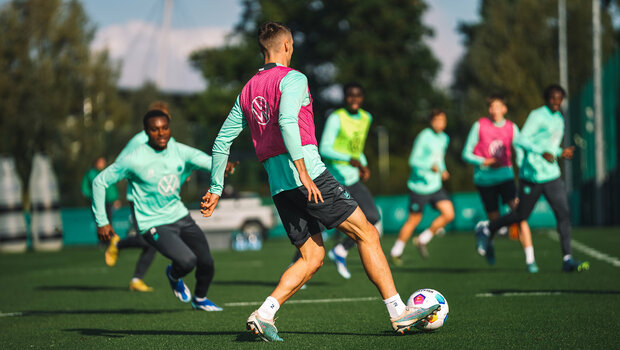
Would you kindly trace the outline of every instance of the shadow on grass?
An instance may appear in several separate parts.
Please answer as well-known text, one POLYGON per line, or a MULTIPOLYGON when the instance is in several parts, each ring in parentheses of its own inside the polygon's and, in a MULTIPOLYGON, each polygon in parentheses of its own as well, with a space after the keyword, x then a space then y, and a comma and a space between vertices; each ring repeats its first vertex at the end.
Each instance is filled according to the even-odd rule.
POLYGON ((150 310, 128 309, 114 309, 110 310, 102 309, 100 310, 36 310, 17 312, 16 311, 15 316, 39 316, 62 315, 69 315, 76 314, 74 315, 91 314, 121 314, 126 315, 137 314, 135 315, 144 314, 167 314, 171 313, 184 312, 190 309, 157 310, 150 310))
POLYGON ((38 286, 35 290, 42 291, 80 291, 87 292, 108 291, 129 291, 128 287, 112 286, 97 286, 75 285, 67 285, 63 286, 38 286))
POLYGON ((573 294, 596 295, 620 295, 620 290, 585 290, 563 289, 555 289, 545 290, 541 289, 535 290, 509 289, 495 289, 493 290, 488 290, 487 293, 491 296, 523 296, 550 295, 573 294))
POLYGON ((198 336, 221 335, 239 335, 239 332, 235 331, 211 332, 184 331, 170 330, 116 330, 91 328, 78 328, 76 329, 64 329, 65 332, 75 332, 85 336, 97 336, 117 338, 121 338, 130 335, 145 335, 149 336, 153 335, 186 336, 198 336))
MULTIPOLYGON (((278 281, 272 282, 258 281, 238 280, 232 281, 213 281, 211 285, 232 286, 259 286, 274 287, 278 285, 278 281)), ((329 284, 324 282, 318 281, 310 281, 310 285, 316 286, 323 285, 327 285, 329 284)))
POLYGON ((451 274, 472 273, 502 273, 519 271, 524 271, 524 269, 519 267, 520 268, 470 268, 462 267, 464 268, 452 267, 402 267, 390 266, 392 272, 398 272, 426 273, 447 273, 451 274))

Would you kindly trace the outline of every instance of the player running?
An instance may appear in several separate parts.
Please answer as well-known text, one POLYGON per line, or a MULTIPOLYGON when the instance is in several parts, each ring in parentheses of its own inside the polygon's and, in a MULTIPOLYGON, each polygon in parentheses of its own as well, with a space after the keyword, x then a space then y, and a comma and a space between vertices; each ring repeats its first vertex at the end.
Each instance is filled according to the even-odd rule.
POLYGON ((429 115, 429 126, 420 132, 414 142, 409 161, 411 172, 407 185, 410 191, 409 210, 409 216, 399 232, 399 236, 391 250, 391 258, 395 265, 403 265, 402 256, 406 243, 422 219, 424 207, 429 203, 441 213, 432 223, 432 225, 412 240, 423 259, 428 257, 427 245, 433 237, 436 234, 454 219, 454 209, 447 193, 442 187, 442 181, 446 181, 449 177, 449 173, 446 169, 445 156, 449 141, 449 137, 443 132, 447 124, 446 114, 441 109, 433 109, 429 115))
MULTIPOLYGON (((504 118, 508 110, 503 98, 497 94, 487 98, 488 108, 488 116, 483 117, 474 123, 469 133, 462 155, 463 160, 474 165, 474 182, 479 193, 489 220, 499 219, 499 200, 508 205, 513 211, 516 207, 518 202, 517 193, 512 165, 512 155, 513 141, 518 138, 519 130, 515 124, 504 118)), ((538 267, 535 260, 530 228, 526 220, 519 222, 520 232, 519 237, 525 254, 527 271, 531 273, 538 273, 538 267)), ((491 241, 491 248, 486 251, 487 262, 492 265, 495 263, 495 256, 491 241)), ((523 156, 523 151, 519 148, 515 148, 517 163, 521 163, 523 156)))
POLYGON ((363 265, 370 279, 377 287, 387 307, 393 328, 397 333, 404 334, 433 314, 438 306, 426 309, 411 308, 405 305, 396 290, 388 264, 380 245, 378 231, 369 222, 345 188, 330 175, 321 161, 315 136, 312 103, 306 76, 299 72, 289 68, 293 50, 293 40, 291 30, 279 23, 267 22, 258 28, 258 38, 265 64, 243 88, 216 139, 213 148, 213 168, 211 186, 203 198, 202 213, 207 217, 212 214, 218 203, 223 186, 224 170, 232 142, 245 127, 249 126, 257 155, 267 171, 270 188, 275 205, 292 244, 300 250, 301 257, 284 272, 276 288, 260 307, 249 316, 246 327, 265 341, 282 341, 275 326, 274 317, 280 306, 299 290, 321 266, 325 255, 321 233, 321 223, 328 228, 336 227, 356 241, 363 265))
POLYGON ((589 269, 589 263, 575 260, 571 254, 569 209, 564 184, 560 177, 560 168, 557 161, 558 157, 572 159, 574 146, 564 148, 560 147, 564 132, 564 120, 560 110, 561 104, 566 94, 563 88, 558 85, 549 85, 544 92, 544 97, 546 105, 531 111, 519 135, 513 143, 524 150, 525 154, 519 176, 521 184, 519 190, 519 201, 515 210, 489 223, 481 221, 476 227, 476 248, 481 255, 495 255, 492 240, 495 232, 501 227, 522 221, 527 220, 540 196, 544 195, 552 209, 556 218, 558 231, 560 238, 562 253, 562 270, 566 272, 579 272, 589 269))
POLYGON ((191 218, 187 209, 180 200, 180 192, 181 178, 186 171, 197 169, 212 171, 212 158, 205 153, 171 139, 168 114, 160 110, 151 110, 143 117, 143 124, 149 139, 148 143, 140 145, 126 155, 118 159, 96 177, 93 186, 94 199, 93 208, 97 221, 99 238, 103 241, 109 241, 115 234, 105 215, 104 200, 105 188, 123 179, 131 182, 138 228, 147 242, 153 246, 163 255, 172 260, 172 264, 166 268, 166 274, 175 296, 183 302, 191 302, 193 308, 208 311, 219 311, 223 310, 207 298, 207 292, 214 275, 214 264, 205 235, 191 218), (196 267, 196 284, 193 298, 182 278, 186 275, 196 267))
MULTIPOLYGON (((343 89, 346 107, 335 110, 327 119, 321 140, 319 151, 325 163, 327 169, 339 183, 345 186, 347 191, 357 203, 369 222, 374 225, 379 221, 379 213, 371 194, 363 183, 369 179, 370 171, 367 166, 367 161, 363 152, 373 115, 361 108, 364 98, 364 91, 361 85, 357 83, 347 83, 343 89)), ((349 249, 355 246, 355 240, 347 236, 330 251, 327 256, 336 264, 338 273, 345 279, 349 279, 351 275, 347 267, 346 260, 349 249)))

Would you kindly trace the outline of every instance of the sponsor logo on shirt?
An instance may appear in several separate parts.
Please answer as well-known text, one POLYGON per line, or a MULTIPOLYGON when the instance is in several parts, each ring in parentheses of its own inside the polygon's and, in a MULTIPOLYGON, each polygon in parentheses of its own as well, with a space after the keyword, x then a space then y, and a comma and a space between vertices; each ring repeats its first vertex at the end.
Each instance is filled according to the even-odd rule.
POLYGON ((170 195, 175 194, 179 186, 178 176, 173 174, 162 177, 158 184, 158 191, 161 195, 166 196, 170 195))
POLYGON ((257 122, 257 123, 261 125, 265 125, 269 122, 270 118, 270 108, 268 103, 266 99, 262 96, 258 96, 253 99, 252 104, 252 111, 254 118, 257 122))

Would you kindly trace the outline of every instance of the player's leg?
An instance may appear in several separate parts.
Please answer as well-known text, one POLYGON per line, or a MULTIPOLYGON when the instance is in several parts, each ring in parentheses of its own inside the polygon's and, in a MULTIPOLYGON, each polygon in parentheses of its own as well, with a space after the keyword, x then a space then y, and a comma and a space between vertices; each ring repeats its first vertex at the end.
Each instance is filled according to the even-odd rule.
POLYGON ((424 207, 429 200, 429 195, 421 195, 414 192, 410 191, 409 200, 409 214, 407 219, 401 228, 398 237, 393 246, 390 252, 392 261, 397 265, 402 265, 402 261, 401 257, 403 253, 406 243, 413 233, 416 227, 418 226, 422 219, 422 215, 424 207))
MULTIPOLYGON (((535 261, 534 250, 531 234, 531 231, 527 220, 522 220, 518 223, 519 229, 519 239, 523 248, 526 262, 527 271, 531 273, 537 273, 539 269, 535 261)), ((518 195, 515 183, 513 181, 509 181, 502 184, 500 191, 503 202, 509 206, 512 211, 516 210, 519 202, 518 195)))
POLYGON ((453 205, 447 194, 442 189, 440 191, 432 195, 431 202, 435 208, 439 211, 440 215, 435 218, 431 224, 430 227, 425 230, 419 235, 415 237, 413 241, 418 250, 423 258, 427 258, 428 256, 427 245, 438 231, 454 220, 455 214, 453 205))
MULTIPOLYGON (((356 201, 369 222, 374 225, 380 220, 379 212, 372 196, 370 192, 364 184, 360 180, 351 186, 347 186, 347 190, 355 201, 356 201)), ((346 235, 345 238, 331 250, 329 251, 328 256, 335 264, 340 275, 345 279, 349 279, 351 276, 346 264, 346 259, 348 255, 348 251, 355 246, 355 241, 346 235)))
POLYGON ((391 272, 380 244, 378 232, 374 226, 367 221, 361 210, 357 208, 345 221, 338 226, 339 230, 350 236, 356 241, 361 260, 368 277, 377 288, 388 310, 394 330, 400 334, 404 334, 411 330, 417 323, 423 322, 425 318, 436 311, 437 307, 426 309, 418 309, 407 307, 403 302, 396 290, 391 272))
POLYGON ((214 276, 214 262, 209 247, 208 242, 203 231, 197 225, 193 219, 189 215, 177 221, 180 227, 180 237, 184 243, 188 246, 196 257, 196 267, 195 271, 196 283, 193 297, 192 298, 192 306, 194 309, 208 311, 221 311, 222 309, 207 298, 207 293, 214 276))
POLYGON ((548 182, 543 185, 543 192, 547 201, 555 214, 557 225, 557 229, 560 239, 562 253, 563 271, 570 272, 576 271, 579 272, 589 269, 589 263, 575 260, 572 256, 571 244, 570 240, 571 234, 570 215, 564 183, 560 178, 552 181, 548 182))
POLYGON ((163 255, 171 260, 172 264, 166 267, 166 274, 174 294, 177 298, 183 302, 189 302, 191 298, 191 293, 181 278, 193 270, 197 262, 197 257, 180 237, 181 227, 178 220, 175 223, 153 227, 143 234, 146 241, 154 247, 163 255))
POLYGON ((542 192, 542 186, 522 180, 519 190, 519 201, 515 210, 488 223, 484 222, 481 222, 476 225, 476 249, 480 255, 485 256, 488 245, 494 234, 499 228, 510 225, 514 223, 518 223, 528 218, 533 210, 536 203, 542 192))

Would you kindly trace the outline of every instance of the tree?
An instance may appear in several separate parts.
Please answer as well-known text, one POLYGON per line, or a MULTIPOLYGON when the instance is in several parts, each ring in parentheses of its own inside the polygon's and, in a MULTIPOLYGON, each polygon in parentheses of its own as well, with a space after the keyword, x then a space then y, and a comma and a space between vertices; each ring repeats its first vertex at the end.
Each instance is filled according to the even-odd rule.
POLYGON ((89 22, 80 3, 75 0, 64 2, 60 0, 16 0, 2 6, 0 10, 0 68, 3 73, 0 77, 0 152, 14 156, 22 179, 26 180, 29 174, 32 157, 35 152, 43 152, 51 156, 59 179, 63 203, 76 203, 79 199, 79 181, 95 157, 102 155, 112 156, 112 152, 107 147, 110 140, 116 137, 114 131, 125 123, 126 106, 120 102, 115 85, 118 77, 118 69, 112 65, 106 52, 91 54, 89 45, 93 38, 94 28, 89 22))
MULTIPOLYGON (((226 116, 242 86, 263 63, 256 42, 256 30, 260 24, 268 20, 282 22, 293 30, 295 49, 292 66, 306 74, 314 101, 313 105, 319 138, 322 124, 328 111, 342 104, 340 88, 347 81, 357 81, 367 88, 365 106, 375 117, 374 125, 384 125, 390 130, 392 159, 406 160, 415 134, 426 125, 425 117, 431 107, 444 105, 445 99, 432 85, 440 65, 423 39, 432 35, 432 31, 421 22, 426 8, 425 2, 420 0, 354 0, 332 1, 309 0, 297 1, 275 0, 245 0, 243 15, 228 45, 222 48, 201 50, 192 55, 192 63, 202 71, 209 86, 201 98, 204 112, 203 122, 219 126, 226 116)), ((408 167, 397 164, 392 171, 391 184, 382 184, 381 188, 387 191, 402 191, 408 174, 408 167)), ((376 166, 376 142, 372 134, 366 147, 371 166, 376 166)), ((378 176, 374 176, 370 187, 379 187, 378 176)), ((251 147, 236 150, 248 153, 251 147)))

